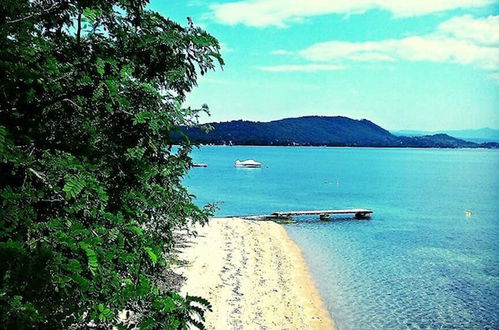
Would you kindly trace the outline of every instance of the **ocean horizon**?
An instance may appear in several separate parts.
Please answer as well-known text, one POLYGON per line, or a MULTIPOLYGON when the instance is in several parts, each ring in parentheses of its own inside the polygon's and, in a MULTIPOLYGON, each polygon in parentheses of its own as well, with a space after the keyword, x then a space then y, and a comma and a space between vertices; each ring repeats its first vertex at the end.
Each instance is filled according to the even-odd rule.
POLYGON ((499 326, 497 310, 499 306, 499 227, 497 223, 499 192, 498 186, 499 152, 495 150, 473 149, 425 149, 291 147, 202 146, 192 152, 193 161, 208 164, 207 168, 193 168, 184 180, 190 192, 196 195, 198 205, 219 202, 218 216, 264 214, 279 211, 360 208, 370 208, 375 212, 371 220, 354 220, 350 217, 333 216, 333 220, 324 222, 313 216, 295 218, 296 222, 284 226, 291 238, 299 245, 329 312, 339 329, 425 329, 493 329, 499 326), (254 159, 264 163, 261 169, 236 169, 233 164, 236 159, 254 159))

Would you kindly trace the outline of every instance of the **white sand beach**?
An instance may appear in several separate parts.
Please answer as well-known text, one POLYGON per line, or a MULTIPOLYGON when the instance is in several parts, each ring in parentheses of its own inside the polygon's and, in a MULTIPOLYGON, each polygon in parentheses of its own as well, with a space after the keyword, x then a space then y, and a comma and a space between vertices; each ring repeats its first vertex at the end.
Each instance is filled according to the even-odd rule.
POLYGON ((281 225, 268 221, 253 221, 236 218, 213 218, 209 225, 198 229, 199 236, 191 239, 183 250, 181 257, 189 262, 179 270, 187 279, 182 289, 183 293, 202 296, 210 300, 213 306, 213 312, 208 312, 206 316, 207 329, 333 329, 334 325, 313 282, 299 248, 288 236, 285 230, 281 225))

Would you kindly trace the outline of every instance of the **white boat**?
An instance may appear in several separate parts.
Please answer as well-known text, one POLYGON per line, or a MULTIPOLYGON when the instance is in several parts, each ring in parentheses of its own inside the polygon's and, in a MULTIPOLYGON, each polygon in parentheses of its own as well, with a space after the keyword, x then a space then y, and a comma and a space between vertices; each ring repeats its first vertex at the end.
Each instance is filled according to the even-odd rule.
POLYGON ((193 165, 191 166, 196 167, 207 167, 208 165, 204 163, 193 163, 193 165))
POLYGON ((235 165, 236 167, 249 168, 260 168, 262 164, 263 163, 250 159, 249 160, 245 160, 243 161, 237 160, 235 161, 235 165))

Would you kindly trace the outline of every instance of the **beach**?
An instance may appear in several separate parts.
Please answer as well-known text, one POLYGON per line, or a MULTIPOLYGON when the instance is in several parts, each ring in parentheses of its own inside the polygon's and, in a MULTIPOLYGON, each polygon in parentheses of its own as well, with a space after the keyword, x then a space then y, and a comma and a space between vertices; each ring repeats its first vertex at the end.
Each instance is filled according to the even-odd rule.
POLYGON ((333 329, 334 325, 315 286, 299 248, 288 236, 284 228, 279 224, 269 221, 254 221, 235 218, 213 218, 207 226, 197 228, 198 237, 190 238, 179 257, 187 262, 178 270, 186 279, 182 289, 183 293, 207 298, 213 304, 213 311, 206 314, 206 325, 208 329, 333 329))

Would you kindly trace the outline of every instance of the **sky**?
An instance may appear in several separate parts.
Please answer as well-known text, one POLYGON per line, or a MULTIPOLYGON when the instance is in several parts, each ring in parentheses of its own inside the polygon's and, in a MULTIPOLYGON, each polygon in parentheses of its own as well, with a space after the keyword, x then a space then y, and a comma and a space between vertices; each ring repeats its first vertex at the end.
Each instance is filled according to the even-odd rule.
POLYGON ((412 129, 426 131, 491 127, 499 130, 499 0, 205 0, 152 0, 148 7, 186 26, 188 17, 219 40, 226 66, 200 78, 198 87, 189 95, 185 105, 197 108, 208 103, 212 117, 203 117, 202 122, 238 120, 268 121, 284 118, 311 115, 332 116, 341 115, 356 119, 368 119, 389 130, 412 129))

